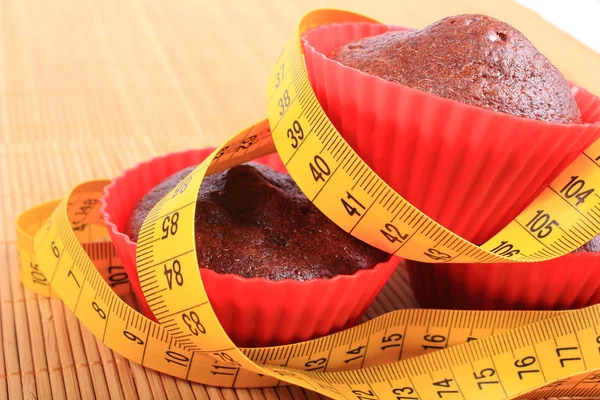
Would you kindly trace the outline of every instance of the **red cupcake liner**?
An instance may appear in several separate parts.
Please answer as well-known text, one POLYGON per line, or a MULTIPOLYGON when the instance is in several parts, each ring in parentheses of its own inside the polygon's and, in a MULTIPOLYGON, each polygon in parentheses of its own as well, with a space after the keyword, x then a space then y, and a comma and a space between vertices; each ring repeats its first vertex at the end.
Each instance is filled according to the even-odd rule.
MULTIPOLYGON (((392 257, 389 261, 379 264, 368 270, 362 270, 352 275, 342 275, 329 279, 314 279, 302 282, 291 280, 272 281, 262 278, 245 278, 231 274, 220 274, 206 268, 201 268, 201 275, 210 303, 225 331, 238 346, 263 346, 283 344, 307 340, 335 332, 357 323, 366 311, 399 263, 398 257, 392 257)), ((137 201, 161 181, 184 168, 201 163, 215 149, 203 149, 171 154, 144 162, 126 171, 105 188, 105 193, 101 200, 102 204, 101 212, 116 249, 123 263, 142 312, 150 318, 155 319, 145 299, 140 286, 136 266, 136 244, 124 233, 124 227, 137 201)), ((279 171, 285 171, 283 164, 276 153, 254 160, 279 171)))
POLYGON ((480 310, 499 309, 555 310, 572 309, 590 306, 600 302, 600 253, 570 253, 552 260, 534 263, 480 264, 430 264, 406 260, 412 286, 419 305, 428 308, 474 309, 480 310))
POLYGON ((512 116, 450 100, 369 75, 331 60, 327 56, 335 48, 354 40, 404 28, 368 23, 343 23, 323 26, 307 31, 304 37, 305 58, 310 81, 321 104, 329 118, 350 145, 373 170, 409 202, 442 225, 466 239, 479 244, 484 243, 521 212, 571 161, 600 136, 600 106, 600 99, 582 89, 573 87, 575 98, 582 112, 584 124, 568 125, 554 124, 512 116))

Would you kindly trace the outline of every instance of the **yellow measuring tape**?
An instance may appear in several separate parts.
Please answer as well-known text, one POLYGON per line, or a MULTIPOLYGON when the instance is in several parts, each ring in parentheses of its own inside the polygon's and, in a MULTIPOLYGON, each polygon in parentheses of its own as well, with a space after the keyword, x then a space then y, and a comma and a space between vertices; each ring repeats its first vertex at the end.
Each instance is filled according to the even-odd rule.
POLYGON ((261 387, 289 383, 338 399, 481 399, 530 398, 600 394, 600 320, 599 306, 569 312, 493 312, 406 310, 392 312, 340 333, 297 344, 266 348, 237 348, 223 330, 212 309, 202 283, 196 258, 194 220, 196 197, 204 175, 214 173, 276 150, 301 189, 336 224, 365 242, 402 257, 429 262, 524 262, 550 259, 571 252, 599 233, 600 140, 587 149, 518 217, 481 247, 461 239, 424 215, 394 192, 359 158, 330 123, 312 91, 304 65, 300 36, 306 29, 325 23, 373 20, 347 12, 324 10, 308 14, 283 52, 270 77, 268 89, 268 119, 238 133, 219 148, 155 206, 142 225, 143 239, 137 243, 138 272, 145 275, 142 290, 160 324, 148 319, 120 299, 130 289, 123 269, 111 243, 102 241, 107 234, 99 213, 99 200, 108 181, 92 181, 78 185, 64 198, 25 211, 17 221, 19 260, 23 285, 41 295, 59 297, 94 335, 119 354, 142 365, 175 376, 210 385, 236 387, 261 387), (163 269, 177 260, 182 284, 168 286, 163 269), (568 196, 566 188, 574 175, 583 182, 580 187, 593 196, 568 196), (411 219, 392 211, 400 207, 411 211, 411 219))

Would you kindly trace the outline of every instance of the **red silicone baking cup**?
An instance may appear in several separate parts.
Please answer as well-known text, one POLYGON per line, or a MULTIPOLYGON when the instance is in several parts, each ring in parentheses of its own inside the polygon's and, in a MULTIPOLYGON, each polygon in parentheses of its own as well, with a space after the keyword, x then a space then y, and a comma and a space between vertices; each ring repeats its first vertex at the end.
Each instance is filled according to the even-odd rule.
POLYGON ((420 306, 430 308, 475 309, 530 309, 537 310, 582 308, 600 302, 600 254, 579 252, 569 254, 552 260, 534 263, 480 264, 430 264, 411 261, 407 262, 412 286, 420 306))
POLYGON ((374 171, 409 202, 442 225, 466 239, 479 244, 485 242, 519 214, 553 178, 600 135, 600 100, 583 89, 572 87, 575 98, 582 112, 584 124, 562 125, 521 118, 450 100, 369 75, 343 65, 326 57, 334 49, 353 40, 404 28, 368 23, 342 23, 322 26, 308 31, 304 37, 305 58, 310 81, 321 104, 329 118, 349 144, 374 171))
MULTIPOLYGON (((399 263, 398 257, 393 257, 387 262, 381 263, 368 270, 362 270, 352 275, 342 275, 329 279, 314 279, 302 282, 291 280, 272 281, 262 278, 247 279, 233 274, 220 274, 205 268, 201 268, 201 276, 211 304, 220 322, 232 340, 239 346, 262 346, 283 344, 311 339, 341 330, 358 322, 399 263)), ((154 320, 153 315, 142 293, 136 269, 136 244, 123 233, 125 224, 137 201, 164 179, 189 166, 199 165, 214 149, 203 149, 170 154, 141 163, 125 172, 105 188, 101 211, 115 247, 124 265, 142 312, 154 320)), ((274 154, 254 160, 280 171, 285 169, 278 155, 274 154)))

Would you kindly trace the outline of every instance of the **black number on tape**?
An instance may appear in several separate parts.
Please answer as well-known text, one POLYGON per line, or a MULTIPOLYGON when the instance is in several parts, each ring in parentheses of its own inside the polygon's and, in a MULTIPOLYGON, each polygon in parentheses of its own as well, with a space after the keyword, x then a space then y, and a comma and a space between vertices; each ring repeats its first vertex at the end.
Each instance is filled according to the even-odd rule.
POLYGON ((83 205, 85 206, 80 206, 78 211, 74 213, 76 214, 74 215, 80 215, 87 216, 89 213, 90 209, 92 209, 92 206, 90 205, 83 205))
POLYGON ((552 382, 544 386, 544 388, 550 388, 554 389, 559 387, 565 382, 561 381, 554 381, 556 382, 552 382))
POLYGON ((160 239, 168 239, 169 235, 173 236, 177 233, 179 216, 179 212, 174 212, 172 216, 166 216, 163 220, 162 226, 162 230, 165 234, 160 239))
POLYGON ((288 90, 285 90, 282 97, 280 98, 278 102, 279 110, 279 115, 282 116, 290 105, 291 104, 291 100, 289 95, 288 90))
POLYGON ((348 364, 349 363, 353 361, 361 358, 364 357, 364 354, 362 354, 362 350, 366 347, 364 346, 359 346, 355 348, 348 351, 347 352, 348 355, 356 355, 356 356, 349 359, 344 360, 344 362, 348 364))
POLYGON ((402 335, 397 333, 393 333, 382 338, 382 343, 389 343, 382 346, 381 345, 381 350, 384 350, 388 348, 395 347, 401 347, 403 343, 397 343, 402 340, 403 336, 402 335))
POLYGON ((316 360, 312 360, 305 362, 305 366, 307 369, 307 371, 312 371, 324 368, 327 361, 327 359, 325 358, 320 358, 316 360))
POLYGON ((600 373, 596 372, 588 375, 586 377, 582 382, 582 383, 586 383, 599 384, 600 382, 600 373))
POLYGON ((136 344, 143 345, 144 343, 144 341, 140 338, 134 334, 126 330, 124 330, 123 333, 125 337, 132 341, 138 343, 136 344))
POLYGON ((35 283, 43 285, 48 285, 47 279, 43 273, 39 271, 39 266, 38 264, 34 264, 30 261, 31 275, 34 283, 35 283))
POLYGON ((184 193, 186 189, 192 178, 191 176, 188 176, 177 186, 171 198, 175 198, 178 194, 184 193))
POLYGON ((181 266, 179 260, 175 259, 172 263, 172 267, 167 267, 167 264, 164 264, 164 274, 166 278, 169 289, 172 290, 173 279, 178 286, 182 286, 184 282, 181 270, 181 266))
POLYGON ((285 377, 286 376, 299 378, 298 377, 295 373, 289 371, 281 370, 277 370, 273 369, 273 371, 280 375, 285 377))
POLYGON ((164 357, 167 362, 176 364, 185 367, 187 367, 189 362, 189 358, 182 354, 178 353, 174 351, 169 350, 165 352, 168 357, 164 357))
POLYGON ((448 260, 452 258, 453 257, 449 254, 445 253, 434 248, 427 249, 429 250, 423 254, 435 260, 448 260))
POLYGON ((499 381, 495 380, 488 380, 485 378, 489 378, 495 376, 496 372, 493 368, 485 368, 480 371, 479 374, 475 372, 473 372, 474 378, 477 380, 482 380, 477 382, 477 384, 480 390, 483 390, 483 385, 488 384, 499 384, 499 381))
POLYGON ((320 180, 325 182, 323 175, 328 176, 331 174, 330 168, 324 159, 319 155, 315 155, 314 162, 308 163, 314 179, 317 183, 320 180))
POLYGON ((212 367, 217 371, 212 371, 210 372, 214 375, 224 375, 235 376, 239 368, 235 367, 224 366, 220 366, 213 364, 212 367))
POLYGON ((583 190, 586 184, 584 180, 580 179, 578 180, 579 176, 572 176, 571 179, 563 189, 561 189, 560 193, 564 193, 565 198, 569 199, 574 197, 578 200, 576 206, 584 202, 587 197, 591 195, 594 191, 594 189, 583 190))
MULTIPOLYGON (((518 368, 524 368, 528 367, 532 365, 536 362, 536 358, 532 356, 527 356, 523 358, 514 362, 514 365, 518 368)), ((538 373, 541 371, 538 369, 531 369, 527 370, 519 370, 518 373, 519 379, 524 379, 522 375, 529 373, 538 373)))
POLYGON ((276 73, 275 80, 276 80, 275 84, 275 88, 278 88, 282 81, 283 81, 285 72, 285 63, 282 63, 279 72, 276 73))
POLYGON ((243 139, 243 140, 239 147, 235 150, 238 151, 243 149, 247 149, 252 146, 253 143, 257 136, 255 135, 254 135, 243 139))
POLYGON ((287 135, 292 141, 291 145, 295 150, 298 146, 300 141, 304 140, 304 133, 301 125, 298 120, 294 120, 293 125, 292 123, 292 128, 288 128, 287 135))
POLYGON ((93 207, 89 206, 81 206, 77 212, 75 212, 75 215, 81 215, 86 216, 89 212, 89 210, 93 207))
POLYGON ((75 275, 72 270, 71 268, 70 270, 69 270, 67 275, 73 278, 73 279, 78 287, 79 288, 81 287, 75 275))
POLYGON ((434 335, 426 334, 423 339, 431 343, 444 343, 440 345, 422 345, 422 346, 424 350, 433 349, 443 349, 446 347, 446 343, 445 343, 447 339, 445 336, 441 335, 434 335))
POLYGON ((392 392, 396 396, 396 400, 418 400, 418 397, 409 397, 403 395, 407 394, 405 395, 410 395, 414 393, 414 389, 410 387, 404 387, 402 388, 394 388, 392 392))
POLYGON ((353 390, 352 393, 356 395, 358 400, 374 400, 376 399, 375 394, 372 390, 365 391, 361 390, 353 390))
POLYGON ((126 273, 124 272, 124 268, 123 266, 110 266, 108 267, 109 277, 109 282, 112 287, 114 287, 120 284, 124 284, 128 282, 128 277, 126 273), (123 271, 123 272, 112 272, 116 270, 117 271, 123 271))
POLYGON ((577 347, 564 347, 562 348, 556 348, 556 352, 560 363, 563 368, 565 367, 565 363, 569 361, 582 361, 581 357, 573 357, 573 352, 577 352, 578 355, 579 353, 579 348, 577 347), (564 353, 566 353, 571 356, 569 357, 565 357, 563 358, 564 353))
POLYGON ((349 215, 351 216, 356 215, 360 216, 361 214, 359 210, 360 209, 365 210, 365 206, 362 205, 351 193, 347 191, 347 198, 349 201, 341 197, 341 201, 349 215))
MULTIPOLYGON (((453 379, 447 378, 440 381, 431 383, 435 386, 441 387, 450 388, 453 381, 453 379)), ((443 398, 443 395, 446 394, 458 393, 458 391, 456 390, 441 390, 437 392, 439 398, 443 398)))
POLYGON ((107 318, 106 314, 102 308, 95 302, 92 302, 92 307, 102 319, 106 319, 107 318))
POLYGON ((60 256, 60 252, 55 242, 53 240, 51 243, 51 248, 53 255, 57 258, 61 257, 60 256))
POLYGON ((228 148, 229 148, 229 145, 227 145, 220 149, 220 151, 216 154, 214 158, 217 159, 223 156, 228 148))
POLYGON ((199 317, 196 312, 191 311, 187 314, 183 312, 182 317, 183 322, 187 325, 189 330, 193 335, 197 336, 201 333, 206 335, 206 330, 204 326, 201 322, 199 317))
POLYGON ((84 231, 84 229, 88 226, 85 223, 77 226, 80 222, 76 222, 72 221, 72 224, 76 225, 71 228, 75 231, 84 231))
POLYGON ((511 257, 520 253, 520 250, 512 248, 515 247, 507 241, 502 241, 499 245, 491 250, 489 251, 492 253, 497 254, 502 256, 511 257))
POLYGON ((88 199, 84 200, 84 205, 79 207, 79 210, 74 214, 77 215, 85 215, 89 214, 89 210, 93 208, 93 206, 99 201, 96 199, 88 199))
POLYGON ((220 357, 222 361, 228 364, 233 365, 237 367, 241 367, 241 364, 233 359, 228 353, 224 352, 214 352, 213 355, 220 357))
POLYGON ((559 226, 558 221, 552 220, 549 214, 544 212, 544 210, 538 210, 536 214, 525 226, 533 233, 537 233, 537 237, 544 238, 551 234, 554 226, 559 226))
POLYGON ((399 242, 401 242, 407 239, 408 239, 409 235, 407 234, 401 234, 401 233, 397 227, 391 223, 386 223, 384 229, 381 229, 381 233, 383 234, 386 239, 392 243, 399 242))

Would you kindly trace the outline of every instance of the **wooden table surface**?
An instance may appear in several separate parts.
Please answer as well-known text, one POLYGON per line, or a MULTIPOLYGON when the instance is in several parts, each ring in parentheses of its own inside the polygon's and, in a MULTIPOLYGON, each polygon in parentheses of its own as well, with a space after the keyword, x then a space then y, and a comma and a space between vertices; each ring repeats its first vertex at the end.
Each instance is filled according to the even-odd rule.
MULTIPOLYGON (((40 298, 24 290, 18 282, 14 221, 18 213, 37 203, 63 196, 75 183, 87 179, 112 176, 142 160, 172 151, 218 144, 234 132, 265 116, 265 86, 269 70, 300 17, 310 9, 322 7, 343 8, 360 12, 387 23, 421 27, 444 16, 466 12, 481 12, 503 19, 521 30, 572 80, 600 95, 600 56, 548 24, 533 13, 507 0, 369 0, 286 0, 219 1, 215 0, 53 0, 0 0, 0 201, 0 360, 0 399, 43 398, 150 398, 281 399, 318 397, 295 388, 244 390, 216 389, 186 382, 145 369, 112 353, 89 333, 59 301, 40 298)), ((368 318, 391 309, 412 305, 404 271, 399 271, 369 312, 368 318)))

